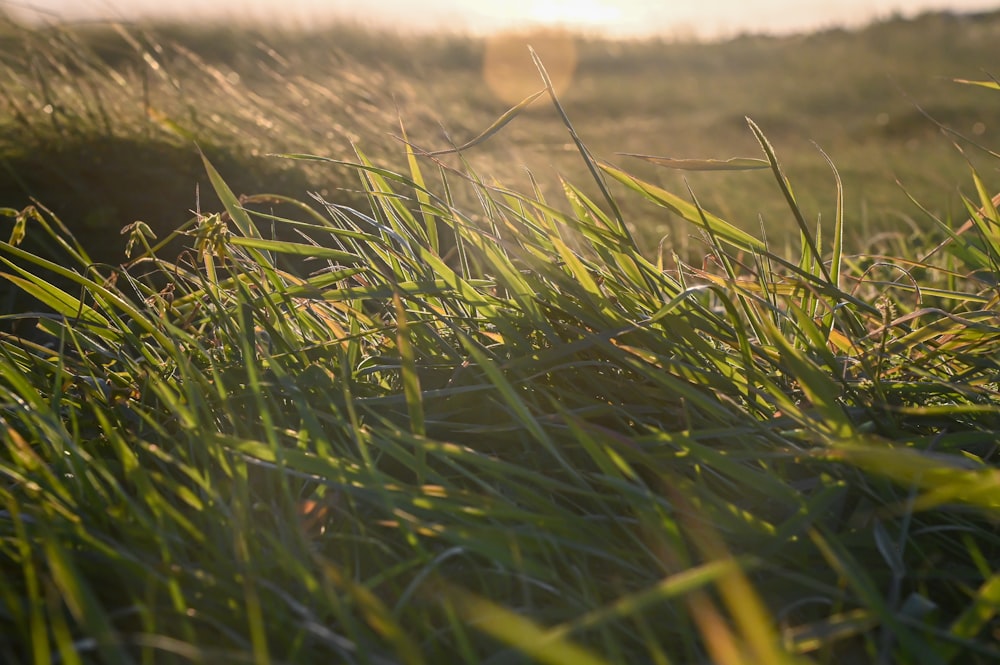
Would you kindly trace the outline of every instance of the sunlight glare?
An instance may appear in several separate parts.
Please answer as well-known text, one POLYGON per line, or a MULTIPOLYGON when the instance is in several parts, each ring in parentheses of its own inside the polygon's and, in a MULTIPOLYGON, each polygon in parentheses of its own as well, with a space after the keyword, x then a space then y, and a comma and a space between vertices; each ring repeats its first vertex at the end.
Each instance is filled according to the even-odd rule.
POLYGON ((513 105, 542 88, 542 82, 538 71, 529 53, 529 45, 535 50, 544 65, 556 91, 561 93, 568 89, 573 79, 577 63, 576 45, 573 36, 563 29, 554 27, 540 27, 526 32, 513 31, 495 34, 487 38, 483 64, 483 77, 491 91, 503 102, 513 105))
POLYGON ((545 0, 533 3, 528 16, 530 21, 541 25, 571 28, 597 29, 620 22, 623 18, 623 11, 621 6, 610 3, 604 0, 545 0))

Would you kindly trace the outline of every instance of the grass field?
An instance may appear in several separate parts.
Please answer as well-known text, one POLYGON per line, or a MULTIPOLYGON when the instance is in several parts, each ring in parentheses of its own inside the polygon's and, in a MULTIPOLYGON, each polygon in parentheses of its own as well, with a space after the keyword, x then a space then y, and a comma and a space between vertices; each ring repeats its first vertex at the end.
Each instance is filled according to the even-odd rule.
POLYGON ((0 660, 6 663, 754 663, 992 663, 1000 660, 1000 472, 995 465, 1000 428, 1000 238, 994 145, 1000 91, 987 70, 997 59, 1000 16, 937 16, 882 24, 860 32, 702 44, 573 42, 578 64, 571 82, 557 70, 566 48, 532 37, 541 59, 523 61, 539 98, 509 114, 482 67, 506 47, 454 36, 390 39, 344 28, 310 35, 228 28, 94 26, 27 30, 8 24, 0 38, 4 239, 0 273, 7 285, 0 341, 0 660))
MULTIPOLYGON (((303 152, 336 158, 352 158, 354 141, 381 163, 401 167, 400 119, 415 145, 432 151, 474 138, 512 104, 493 95, 483 74, 484 43, 459 37, 388 38, 339 27, 307 35, 228 27, 154 26, 123 31, 87 25, 76 30, 25 31, 11 27, 4 38, 0 149, 6 172, 1 193, 6 204, 20 208, 35 195, 83 237, 114 235, 123 224, 139 219, 164 232, 178 225, 196 205, 195 183, 209 191, 194 143, 212 157, 238 193, 276 192, 302 199, 306 190, 329 192, 355 184, 329 167, 294 164, 267 154, 303 152)), ((992 187, 994 166, 966 142, 964 158, 923 112, 951 129, 987 146, 996 132, 996 100, 985 91, 954 84, 953 78, 988 79, 990 64, 1000 60, 1000 16, 970 18, 930 15, 918 20, 889 22, 855 33, 839 31, 779 39, 747 37, 719 44, 617 43, 536 36, 529 39, 553 65, 572 47, 577 55, 576 75, 560 96, 579 133, 594 154, 676 191, 685 192, 684 176, 707 209, 754 233, 763 223, 776 235, 796 228, 767 173, 679 173, 616 154, 625 152, 682 158, 760 156, 744 117, 750 116, 770 137, 795 182, 800 205, 811 221, 833 209, 835 187, 829 167, 816 145, 832 157, 845 184, 848 245, 861 250, 882 231, 904 239, 929 228, 926 217, 907 199, 907 192, 942 218, 965 215, 958 192, 967 187, 970 158, 992 187)), ((539 101, 497 137, 465 155, 478 172, 522 189, 530 186, 524 170, 529 167, 546 194, 559 193, 557 171, 578 182, 589 179, 551 106, 539 101)), ((629 222, 646 250, 678 228, 675 218, 641 205, 629 210, 629 222)), ((523 45, 511 49, 520 59, 509 70, 525 78, 517 100, 541 88, 523 45)), ((123 241, 88 243, 117 262, 123 241)), ((670 242, 686 246, 688 233, 678 232, 670 242)))

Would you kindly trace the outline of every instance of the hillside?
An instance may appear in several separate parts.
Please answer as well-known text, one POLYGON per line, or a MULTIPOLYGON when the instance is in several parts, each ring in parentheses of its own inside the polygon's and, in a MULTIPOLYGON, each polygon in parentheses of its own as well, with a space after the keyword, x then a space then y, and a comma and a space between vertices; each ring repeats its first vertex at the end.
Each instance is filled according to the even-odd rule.
MULTIPOLYGON (((0 100, 0 153, 7 174, 0 185, 0 199, 17 208, 33 197, 57 212, 71 228, 102 239, 92 244, 110 261, 122 245, 108 240, 123 226, 140 218, 160 230, 174 227, 208 189, 195 145, 215 160, 238 193, 284 193, 299 198, 313 190, 349 203, 355 183, 342 182, 324 166, 293 166, 271 153, 307 153, 336 158, 353 158, 352 141, 374 158, 401 164, 400 121, 415 145, 434 150, 471 139, 485 129, 509 106, 488 87, 482 66, 490 45, 470 38, 378 35, 345 26, 312 33, 288 33, 245 26, 85 26, 30 30, 8 24, 1 42, 3 96, 0 100)), ((684 194, 686 178, 705 207, 747 229, 757 230, 759 214, 772 234, 793 228, 781 197, 767 177, 756 173, 676 173, 615 153, 626 152, 683 158, 760 157, 744 117, 753 118, 776 146, 808 217, 831 214, 835 182, 818 146, 837 164, 848 196, 848 243, 857 247, 882 231, 905 235, 927 222, 906 193, 940 216, 964 216, 958 193, 968 180, 967 158, 981 165, 982 152, 954 136, 942 136, 935 122, 988 147, 996 134, 995 99, 982 90, 954 84, 952 78, 987 78, 989 64, 1000 61, 1000 14, 973 16, 927 15, 912 21, 890 21, 856 32, 836 31, 782 38, 747 36, 720 43, 610 42, 546 35, 530 38, 552 64, 574 49, 577 63, 571 82, 561 93, 563 105, 592 151, 684 194)), ((558 191, 557 171, 577 181, 585 172, 550 105, 538 102, 496 137, 465 155, 481 175, 524 185, 528 167, 546 192, 558 191)), ((647 248, 675 229, 675 220, 644 207, 629 216, 647 248)), ((510 69, 527 77, 518 92, 541 88, 524 46, 501 47, 521 58, 510 69)))

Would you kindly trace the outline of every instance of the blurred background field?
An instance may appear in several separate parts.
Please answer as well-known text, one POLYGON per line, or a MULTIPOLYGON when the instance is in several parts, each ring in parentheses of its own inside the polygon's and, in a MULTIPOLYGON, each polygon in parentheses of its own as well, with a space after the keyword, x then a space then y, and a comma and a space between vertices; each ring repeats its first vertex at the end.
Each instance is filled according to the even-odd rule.
MULTIPOLYGON (((385 32, 346 23, 310 30, 235 24, 71 24, 28 27, 7 19, 0 33, 0 204, 20 208, 35 200, 52 209, 104 261, 119 262, 124 244, 118 229, 139 219, 161 232, 176 227, 197 209, 216 210, 198 154, 200 146, 239 194, 280 193, 303 199, 309 191, 348 205, 361 201, 342 170, 275 157, 274 153, 307 153, 352 161, 355 143, 378 163, 405 166, 401 122, 414 146, 435 151, 476 137, 517 100, 542 87, 525 45, 535 46, 561 89, 561 102, 593 154, 685 196, 689 185, 704 207, 755 234, 764 226, 772 243, 796 227, 768 172, 678 173, 617 153, 639 153, 678 158, 760 157, 760 151, 744 120, 750 116, 772 140, 807 217, 832 219, 836 186, 820 149, 830 155, 845 183, 848 248, 873 251, 872 239, 905 244, 911 235, 928 243, 928 221, 909 196, 935 214, 959 224, 966 216, 959 193, 969 183, 969 160, 980 169, 988 187, 1000 189, 994 166, 983 160, 985 148, 997 148, 997 97, 984 89, 956 84, 953 79, 990 79, 989 63, 1000 62, 1000 12, 969 15, 939 13, 883 21, 862 29, 776 37, 744 35, 722 41, 610 40, 551 31, 483 37, 385 32)), ((552 105, 542 98, 495 136, 462 155, 479 174, 524 191, 533 176, 546 196, 557 201, 560 175, 587 188, 589 177, 552 105)), ((682 255, 701 251, 665 211, 626 201, 625 215, 643 246, 652 250, 663 237, 682 255)), ((440 157, 443 166, 458 166, 458 156, 440 157)))

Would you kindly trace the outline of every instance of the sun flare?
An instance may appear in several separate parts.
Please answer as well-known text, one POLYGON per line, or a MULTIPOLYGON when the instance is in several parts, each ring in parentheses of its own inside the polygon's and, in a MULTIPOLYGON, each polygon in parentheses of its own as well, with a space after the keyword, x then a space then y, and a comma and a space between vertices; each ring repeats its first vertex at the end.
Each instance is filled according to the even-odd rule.
POLYGON ((534 49, 544 66, 557 92, 562 92, 569 88, 575 73, 577 62, 576 44, 571 34, 559 27, 539 27, 521 32, 512 31, 493 35, 487 39, 483 62, 483 77, 489 88, 499 99, 510 105, 516 104, 542 87, 539 72, 530 55, 529 46, 534 49))
POLYGON ((610 24, 614 24, 622 19, 622 9, 610 2, 599 0, 544 0, 533 4, 527 16, 531 22, 542 25, 575 28, 599 28, 610 24))

